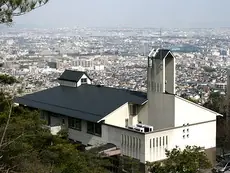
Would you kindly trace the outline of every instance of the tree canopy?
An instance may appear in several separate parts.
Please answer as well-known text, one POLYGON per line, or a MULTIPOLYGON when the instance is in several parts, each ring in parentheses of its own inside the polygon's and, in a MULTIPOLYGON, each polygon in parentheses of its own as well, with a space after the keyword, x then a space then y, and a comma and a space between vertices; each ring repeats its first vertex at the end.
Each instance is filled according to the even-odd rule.
POLYGON ((0 74, 0 84, 9 84, 10 85, 18 82, 16 78, 12 76, 5 74, 0 74))
POLYGON ((205 102, 203 106, 209 109, 219 113, 223 115, 226 115, 226 108, 227 104, 225 103, 227 103, 224 95, 221 95, 220 92, 212 92, 209 96, 208 101, 206 103, 205 102))
POLYGON ((166 153, 167 159, 163 161, 151 163, 146 164, 149 166, 149 171, 153 173, 196 173, 200 170, 202 169, 206 169, 211 167, 211 164, 208 159, 204 151, 201 147, 193 146, 188 146, 183 150, 181 150, 181 149, 177 147, 171 150, 172 151, 166 150, 166 153))
POLYGON ((7 23, 12 23, 13 21, 13 17, 15 16, 19 16, 31 11, 46 4, 49 1, 47 0, 1 0, 0 3, 0 24, 7 23))

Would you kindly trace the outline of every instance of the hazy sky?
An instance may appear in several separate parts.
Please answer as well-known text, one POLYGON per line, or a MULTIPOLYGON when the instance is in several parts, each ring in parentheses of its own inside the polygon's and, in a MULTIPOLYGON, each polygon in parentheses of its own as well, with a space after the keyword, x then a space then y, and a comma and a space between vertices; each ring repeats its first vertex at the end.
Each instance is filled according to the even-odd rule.
POLYGON ((193 27, 199 28, 206 27, 230 27, 230 0, 50 0, 50 2, 45 6, 27 14, 26 15, 15 18, 15 27, 19 26, 50 27, 64 27, 66 26, 71 27, 75 26, 84 27, 144 27, 169 28, 186 27, 184 28, 193 27))

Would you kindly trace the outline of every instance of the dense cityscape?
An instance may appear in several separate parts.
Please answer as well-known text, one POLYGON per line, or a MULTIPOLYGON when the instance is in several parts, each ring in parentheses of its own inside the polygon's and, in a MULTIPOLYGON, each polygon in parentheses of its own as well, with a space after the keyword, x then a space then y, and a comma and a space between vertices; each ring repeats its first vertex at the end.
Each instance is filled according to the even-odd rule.
MULTIPOLYGON (((10 28, 0 30, 0 40, 1 46, 0 50, 1 64, 1 72, 7 74, 14 76, 22 81, 16 87, 24 94, 52 87, 58 85, 56 80, 65 69, 70 69, 83 71, 87 71, 93 79, 94 84, 98 84, 112 87, 123 88, 142 91, 146 91, 146 78, 147 56, 151 49, 159 47, 169 48, 174 54, 176 58, 177 85, 176 90, 178 95, 185 94, 193 99, 203 102, 208 98, 210 91, 225 91, 226 85, 226 70, 229 64, 230 48, 229 37, 230 29, 226 28, 220 29, 169 29, 154 29, 148 28, 144 29, 118 28, 62 28, 49 30, 41 29, 25 29, 15 30, 10 28)), ((8 88, 13 89, 13 86, 7 86, 8 88)))
POLYGON ((186 1, 180 0, 176 2, 128 0, 106 1, 108 0, 93 1, 15 0, 1 0, 0 6, 0 172, 13 173, 93 173, 223 173, 230 173, 230 44, 229 9, 230 1, 186 1))

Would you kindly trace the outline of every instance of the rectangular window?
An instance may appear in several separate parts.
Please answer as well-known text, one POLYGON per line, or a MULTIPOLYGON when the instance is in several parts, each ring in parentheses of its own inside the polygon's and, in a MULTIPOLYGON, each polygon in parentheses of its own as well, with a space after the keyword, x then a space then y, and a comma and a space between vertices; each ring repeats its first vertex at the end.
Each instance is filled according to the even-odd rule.
POLYGON ((135 137, 133 137, 133 147, 135 147, 135 137))
POLYGON ((87 82, 87 78, 82 78, 81 81, 82 84, 86 84, 87 82))
POLYGON ((168 145, 168 136, 166 136, 166 145, 168 145))
POLYGON ((87 122, 87 133, 93 134, 94 132, 94 123, 92 122, 87 122))
POLYGON ((160 147, 161 145, 161 136, 160 138, 160 147))
POLYGON ((125 119, 125 127, 128 127, 128 119, 125 119))
POLYGON ((97 135, 101 136, 101 124, 96 123, 94 124, 95 126, 95 135, 97 135))
POLYGON ((87 125, 87 133, 99 136, 101 136, 101 124, 90 122, 88 120, 87 125))
POLYGON ((68 119, 69 123, 68 121, 68 127, 72 129, 81 130, 81 119, 74 118, 70 118, 68 119))
POLYGON ((151 138, 150 140, 150 149, 151 147, 151 138))
POLYGON ((132 137, 130 135, 130 146, 132 146, 132 137))
POLYGON ((156 147, 158 147, 158 138, 156 138, 156 147))
POLYGON ((155 138, 153 138, 153 147, 155 147, 155 138))
POLYGON ((165 137, 163 135, 163 147, 165 144, 165 137))

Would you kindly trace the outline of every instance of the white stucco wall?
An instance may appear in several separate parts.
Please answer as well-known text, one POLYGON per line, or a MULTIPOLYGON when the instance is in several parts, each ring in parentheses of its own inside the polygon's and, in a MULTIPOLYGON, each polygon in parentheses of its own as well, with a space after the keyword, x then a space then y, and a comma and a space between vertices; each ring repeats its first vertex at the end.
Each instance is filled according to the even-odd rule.
POLYGON ((129 108, 128 103, 126 103, 120 107, 119 108, 115 110, 104 118, 103 117, 103 121, 104 119, 106 124, 109 124, 120 127, 125 127, 125 119, 129 119, 129 126, 131 122, 129 118, 129 108))
MULTIPOLYGON (((165 159, 165 149, 173 149, 176 145, 183 149, 187 145, 193 146, 194 145, 204 147, 207 149, 212 148, 216 146, 216 120, 207 122, 192 124, 185 126, 167 130, 163 130, 155 131, 151 133, 146 133, 146 134, 126 129, 127 128, 118 127, 105 124, 102 124, 102 136, 97 136, 87 133, 87 122, 82 120, 82 127, 81 131, 75 130, 69 128, 69 138, 75 141, 79 141, 86 145, 88 144, 96 146, 107 143, 112 143, 121 149, 122 154, 128 156, 138 159, 143 163, 147 161, 151 162, 159 160, 165 159), (158 146, 156 146, 156 140, 158 140, 158 146), (155 145, 153 145, 153 141, 155 141, 155 145), (167 145, 166 142, 166 137, 167 139, 167 145), (160 144, 160 139, 161 141, 161 147, 160 144)), ((62 121, 62 117, 51 117, 51 124, 56 128, 58 123, 62 121)), ((66 116, 65 119, 66 123, 68 123, 68 119, 66 116)), ((127 107, 127 105, 124 105, 123 108, 127 107)), ((110 119, 111 122, 114 119, 110 119)), ((109 117, 112 118, 113 116, 109 117)))
POLYGON ((90 134, 87 134, 86 129, 86 123, 80 132, 69 128, 69 137, 77 141, 80 141, 84 144, 99 145, 105 143, 112 143, 121 149, 122 154, 128 156, 138 159, 143 163, 147 161, 151 162, 164 159, 166 158, 165 153, 165 149, 172 149, 178 146, 183 149, 187 145, 193 146, 194 145, 204 147, 207 149, 212 148, 216 146, 216 121, 207 122, 188 126, 173 129, 158 131, 146 134, 133 131, 123 128, 113 126, 104 124, 102 126, 102 136, 98 137, 90 134), (158 146, 155 144, 158 139, 158 146), (154 146, 153 141, 156 141, 154 146), (159 144, 161 139, 161 145, 159 144), (167 139, 167 145, 166 142, 166 137, 167 139), (189 129, 189 131, 186 130, 189 129))
POLYGON ((76 87, 76 82, 67 81, 61 80, 58 81, 60 85, 74 87, 76 87))
POLYGON ((140 133, 123 128, 119 128, 107 125, 103 125, 103 130, 108 133, 104 133, 104 137, 103 135, 104 140, 114 144, 121 149, 122 154, 126 156, 130 156, 130 157, 138 159, 143 163, 144 163, 145 157, 145 149, 144 133, 140 133))
POLYGON ((138 113, 138 121, 140 121, 144 124, 149 124, 148 117, 148 102, 144 104, 140 109, 138 113))
POLYGON ((169 130, 161 131, 153 133, 147 134, 145 136, 145 161, 149 161, 151 162, 159 160, 164 159, 166 158, 165 153, 165 149, 170 149, 168 150, 175 148, 175 146, 178 146, 183 149, 186 145, 192 146, 197 145, 195 146, 205 147, 205 149, 216 147, 216 121, 209 121, 211 122, 207 122, 199 124, 188 126, 178 128, 169 130), (168 145, 162 145, 157 147, 153 147, 153 139, 159 138, 158 139, 158 143, 161 136, 161 140, 166 137, 167 135, 168 141, 168 145), (152 146, 150 148, 150 141, 151 139, 151 144, 152 146))
POLYGON ((191 124, 196 123, 213 120, 216 120, 216 113, 208 110, 194 103, 188 101, 184 99, 180 98, 176 96, 175 99, 175 126, 181 126, 184 124, 190 123, 191 124))
POLYGON ((81 79, 85 79, 86 77, 87 81, 87 84, 91 84, 91 81, 84 73, 77 83, 77 87, 81 85, 81 79))

